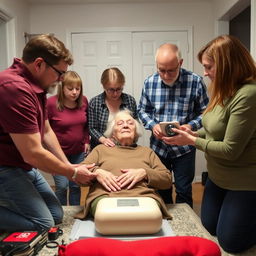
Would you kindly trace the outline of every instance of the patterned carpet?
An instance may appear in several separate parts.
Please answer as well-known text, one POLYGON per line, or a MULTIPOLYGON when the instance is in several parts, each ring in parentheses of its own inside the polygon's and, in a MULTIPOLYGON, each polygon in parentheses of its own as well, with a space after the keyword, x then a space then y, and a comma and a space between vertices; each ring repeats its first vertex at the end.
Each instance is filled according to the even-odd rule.
MULTIPOLYGON (((206 238, 212 240, 216 242, 216 238, 211 236, 204 228, 201 224, 201 222, 198 216, 188 205, 184 204, 177 204, 171 205, 168 208, 173 218, 170 222, 170 224, 174 232, 179 236, 196 236, 206 238)), ((82 209, 80 206, 66 206, 64 208, 65 216, 63 222, 60 226, 63 230, 63 234, 58 240, 60 243, 62 239, 66 243, 70 243, 69 237, 70 231, 72 226, 74 222, 74 217, 73 219, 74 214, 82 209)), ((45 247, 40 251, 39 256, 45 256, 56 255, 58 249, 50 249, 45 247)), ((256 247, 255 247, 241 254, 236 254, 236 256, 256 256, 256 247)), ((222 256, 229 256, 233 255, 222 251, 222 256)))

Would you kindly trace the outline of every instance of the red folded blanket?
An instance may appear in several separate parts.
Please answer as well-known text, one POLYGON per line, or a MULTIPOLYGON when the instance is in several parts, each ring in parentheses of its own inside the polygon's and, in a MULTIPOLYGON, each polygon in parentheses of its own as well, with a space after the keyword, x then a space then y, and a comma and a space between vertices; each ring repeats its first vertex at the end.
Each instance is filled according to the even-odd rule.
POLYGON ((61 256, 221 256, 220 250, 218 246, 215 242, 203 238, 190 236, 177 236, 175 237, 162 237, 158 238, 141 240, 131 241, 124 241, 112 239, 104 238, 89 238, 75 241, 67 245, 60 245, 58 255, 61 256))

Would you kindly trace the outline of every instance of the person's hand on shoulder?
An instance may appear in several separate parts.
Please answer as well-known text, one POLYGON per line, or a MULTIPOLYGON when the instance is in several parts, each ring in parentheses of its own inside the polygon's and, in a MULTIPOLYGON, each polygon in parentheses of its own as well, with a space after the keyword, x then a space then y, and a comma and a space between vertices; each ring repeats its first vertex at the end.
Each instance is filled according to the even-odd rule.
POLYGON ((114 147, 115 145, 115 144, 112 139, 104 137, 103 135, 102 137, 100 137, 99 141, 102 145, 103 144, 108 147, 114 147))
POLYGON ((90 151, 90 144, 85 144, 85 151, 86 155, 88 155, 90 151))

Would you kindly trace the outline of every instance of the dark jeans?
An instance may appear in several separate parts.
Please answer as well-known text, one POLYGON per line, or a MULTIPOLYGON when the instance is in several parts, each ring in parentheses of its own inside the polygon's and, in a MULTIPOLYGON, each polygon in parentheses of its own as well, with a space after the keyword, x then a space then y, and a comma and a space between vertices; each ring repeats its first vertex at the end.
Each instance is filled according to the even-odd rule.
MULTIPOLYGON (((178 203, 186 203, 193 207, 192 192, 192 183, 194 178, 195 172, 195 159, 196 151, 195 149, 190 152, 180 157, 172 159, 171 157, 164 158, 158 155, 163 164, 171 171, 173 171, 175 182, 176 199, 175 202, 178 203)), ((167 190, 160 190, 158 191, 165 203, 173 203, 171 195, 172 195, 172 188, 167 190)))
POLYGON ((217 236, 220 246, 226 251, 230 253, 238 253, 250 248, 251 247, 256 244, 256 191, 234 191, 220 188, 208 178, 206 184, 202 202, 201 215, 202 223, 207 230, 213 235, 217 236))
MULTIPOLYGON (((67 176, 57 175, 53 175, 53 177, 55 184, 55 193, 62 205, 67 205, 67 200, 69 203, 69 205, 80 205, 80 201, 81 193, 80 186, 78 186, 75 182, 68 180, 67 176), (69 189, 69 193, 68 192, 69 189), (68 197, 69 194, 69 198, 68 197)), ((69 162, 73 164, 77 164, 83 161, 85 157, 85 152, 83 152, 78 154, 72 155, 67 155, 69 162)))
POLYGON ((19 168, 0 166, 0 229, 7 231, 18 231, 48 229, 53 226, 62 222, 63 215, 63 211, 58 199, 57 198, 47 182, 42 175, 36 168, 29 171, 26 171, 19 168))

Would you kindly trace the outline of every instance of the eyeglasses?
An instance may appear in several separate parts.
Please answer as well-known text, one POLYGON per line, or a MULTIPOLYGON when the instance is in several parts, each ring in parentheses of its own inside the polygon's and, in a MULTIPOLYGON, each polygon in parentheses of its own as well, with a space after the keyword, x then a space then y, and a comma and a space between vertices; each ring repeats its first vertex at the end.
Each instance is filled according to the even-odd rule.
POLYGON ((46 64, 52 68, 58 75, 58 79, 60 79, 66 72, 65 71, 61 71, 56 68, 51 64, 47 61, 45 60, 44 60, 46 64))
POLYGON ((116 93, 114 92, 119 93, 123 91, 123 88, 119 88, 115 89, 111 88, 108 88, 104 90, 107 91, 109 93, 115 94, 113 93, 116 93))
POLYGON ((176 68, 168 70, 160 69, 159 68, 157 69, 158 73, 163 75, 166 74, 171 75, 177 72, 180 66, 180 64, 178 64, 176 68))

